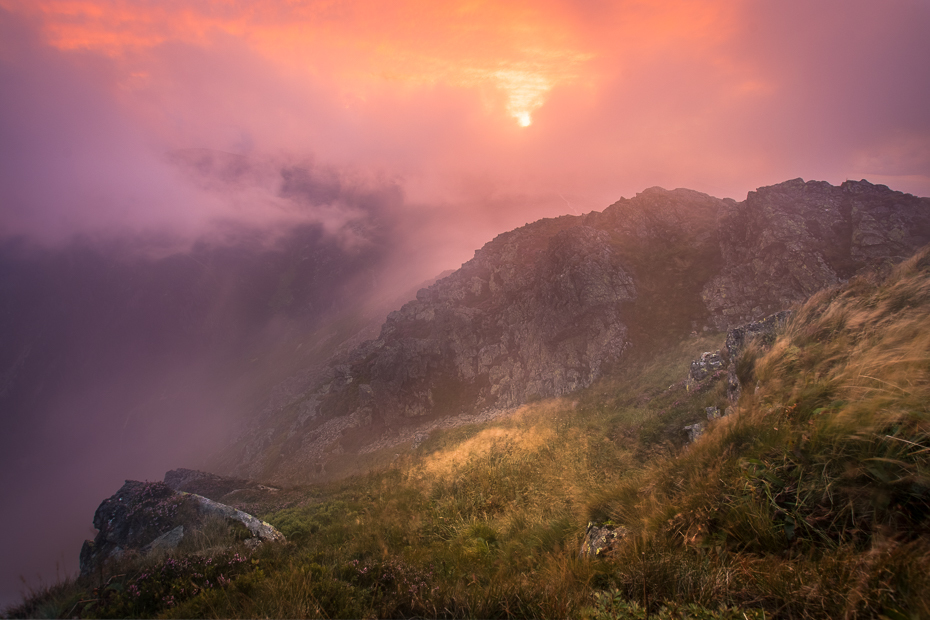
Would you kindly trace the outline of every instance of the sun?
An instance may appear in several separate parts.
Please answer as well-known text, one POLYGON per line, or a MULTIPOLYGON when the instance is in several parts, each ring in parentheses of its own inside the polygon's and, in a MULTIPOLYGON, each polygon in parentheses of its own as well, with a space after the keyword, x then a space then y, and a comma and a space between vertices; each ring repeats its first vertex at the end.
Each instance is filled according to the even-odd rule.
POLYGON ((530 125, 532 121, 531 117, 529 112, 521 112, 516 115, 518 122, 521 127, 526 127, 530 125))

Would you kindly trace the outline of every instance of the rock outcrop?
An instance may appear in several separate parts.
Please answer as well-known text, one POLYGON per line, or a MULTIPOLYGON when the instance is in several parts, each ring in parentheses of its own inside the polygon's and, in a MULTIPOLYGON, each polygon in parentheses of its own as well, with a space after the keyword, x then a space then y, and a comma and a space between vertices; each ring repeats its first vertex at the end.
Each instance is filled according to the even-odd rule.
POLYGON ((722 330, 789 307, 823 288, 836 285, 863 270, 876 267, 885 262, 899 262, 927 243, 930 232, 930 201, 866 182, 848 181, 837 187, 828 183, 797 179, 748 193, 748 199, 719 220, 724 267, 703 289, 702 294, 713 327, 722 330))
POLYGON ((193 536, 211 521, 226 523, 239 531, 238 538, 250 544, 284 540, 284 536, 272 526, 244 512, 198 495, 178 492, 160 482, 142 482, 127 480, 117 493, 102 502, 95 512, 93 523, 98 532, 94 540, 85 541, 80 553, 80 569, 82 576, 101 570, 107 562, 123 558, 127 553, 141 555, 175 549, 187 538, 193 536))
POLYGON ((690 366, 689 375, 685 383, 688 391, 694 391, 699 389, 702 383, 709 378, 713 378, 717 373, 723 370, 726 364, 719 351, 704 352, 699 360, 693 360, 690 366))
MULTIPOLYGON (((791 316, 792 311, 784 310, 761 319, 728 330, 725 340, 725 353, 722 357, 720 351, 704 352, 700 358, 691 362, 689 374, 685 384, 690 392, 698 392, 711 386, 720 375, 725 367, 727 380, 727 401, 731 404, 722 413, 717 406, 704 407, 704 412, 709 422, 731 414, 743 388, 737 372, 737 361, 747 345, 752 341, 758 341, 763 347, 772 344, 791 316)), ((682 427, 689 444, 697 441, 706 429, 708 424, 702 421, 682 427)))
MULTIPOLYGON (((651 188, 631 199, 623 199, 599 213, 542 220, 496 237, 460 269, 417 293, 416 298, 388 316, 378 337, 330 361, 314 386, 262 417, 261 423, 246 433, 230 460, 237 475, 288 479, 318 469, 333 455, 356 451, 394 429, 432 419, 512 407, 536 398, 560 395, 588 386, 608 369, 638 350, 646 351, 699 329, 723 331, 785 309, 823 287, 834 285, 860 271, 903 259, 930 241, 930 199, 911 196, 863 181, 834 185, 797 179, 751 192, 744 202, 715 198, 691 190, 651 188)), ((696 372, 718 372, 719 356, 702 360, 696 372)))

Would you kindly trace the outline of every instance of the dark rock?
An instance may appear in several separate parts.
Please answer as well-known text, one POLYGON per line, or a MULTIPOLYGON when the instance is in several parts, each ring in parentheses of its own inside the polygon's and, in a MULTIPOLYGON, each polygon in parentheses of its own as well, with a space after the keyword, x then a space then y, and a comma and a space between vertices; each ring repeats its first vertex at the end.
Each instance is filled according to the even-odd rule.
POLYGON ((95 512, 93 523, 98 533, 93 541, 85 541, 80 554, 80 571, 83 576, 102 569, 110 561, 119 559, 127 553, 145 554, 175 549, 187 535, 198 531, 211 517, 243 525, 256 542, 284 541, 283 535, 271 526, 239 510, 197 495, 178 492, 160 482, 126 481, 117 493, 102 502, 95 512))
POLYGON ((792 314, 791 310, 783 310, 756 321, 728 330, 725 345, 728 357, 732 361, 736 360, 751 339, 761 339, 767 344, 771 344, 776 334, 786 323, 792 314))
POLYGON ((184 537, 184 526, 180 525, 160 536, 142 548, 142 553, 144 554, 156 551, 167 551, 175 549, 179 546, 184 537))
POLYGON ((598 525, 593 523, 589 523, 587 529, 579 554, 583 557, 592 558, 602 557, 618 546, 617 545, 629 532, 628 528, 621 526, 609 524, 598 525))
POLYGON ((730 403, 737 403, 742 392, 742 387, 736 369, 736 362, 746 346, 751 340, 758 339, 764 344, 771 344, 774 340, 778 331, 782 329, 792 314, 791 310, 784 310, 759 320, 732 329, 727 332, 725 345, 729 361, 727 369, 727 398, 730 403))
POLYGON ((704 352, 699 360, 692 361, 690 369, 690 378, 694 381, 699 382, 717 370, 724 368, 724 362, 720 355, 719 351, 713 352, 704 352))
POLYGON ((683 430, 687 433, 688 439, 688 443, 694 443, 704 432, 707 426, 706 422, 698 422, 684 427, 683 430))

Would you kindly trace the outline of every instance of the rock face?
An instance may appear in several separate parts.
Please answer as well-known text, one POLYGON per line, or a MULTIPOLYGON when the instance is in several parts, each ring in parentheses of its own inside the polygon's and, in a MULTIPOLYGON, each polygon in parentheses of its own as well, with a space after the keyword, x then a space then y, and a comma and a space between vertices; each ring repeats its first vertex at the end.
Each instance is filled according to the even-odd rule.
POLYGON ((837 188, 827 183, 797 179, 748 193, 747 200, 722 218, 719 225, 725 266, 703 289, 702 296, 709 311, 712 325, 719 331, 784 309, 823 288, 836 285, 862 270, 889 261, 897 262, 911 255, 928 240, 928 200, 892 191, 885 186, 847 181, 837 188))
POLYGON ((532 252, 517 234, 472 259, 457 273, 418 293, 417 299, 389 315, 378 340, 360 351, 350 369, 364 375, 374 401, 373 415, 383 419, 426 415, 456 409, 464 396, 476 408, 513 406, 535 396, 554 396, 584 387, 600 374, 602 366, 618 359, 628 344, 627 330, 622 318, 622 305, 636 298, 634 282, 605 231, 582 225, 568 228, 552 235, 544 247, 532 252))
MULTIPOLYGON (((863 181, 834 186, 797 179, 751 192, 743 203, 690 191, 652 188, 597 213, 542 220, 496 237, 458 270, 417 293, 416 298, 388 316, 378 337, 329 362, 314 386, 268 413, 245 435, 230 460, 237 475, 286 479, 307 473, 333 455, 355 451, 392 428, 434 418, 511 407, 535 398, 559 395, 588 386, 608 368, 639 350, 647 350, 701 328, 721 331, 787 308, 823 287, 834 285, 862 270, 903 259, 930 241, 930 199, 911 196, 863 181)), ((697 372, 716 372, 723 364, 719 356, 702 360, 697 372)))
POLYGON ((117 493, 102 502, 95 512, 93 522, 98 534, 93 541, 85 541, 80 554, 80 570, 82 575, 91 574, 100 569, 109 561, 119 559, 127 553, 145 554, 177 548, 186 537, 196 532, 211 518, 239 526, 245 532, 243 538, 256 544, 268 541, 284 541, 284 536, 270 525, 244 512, 197 495, 177 492, 161 482, 126 481, 117 493))

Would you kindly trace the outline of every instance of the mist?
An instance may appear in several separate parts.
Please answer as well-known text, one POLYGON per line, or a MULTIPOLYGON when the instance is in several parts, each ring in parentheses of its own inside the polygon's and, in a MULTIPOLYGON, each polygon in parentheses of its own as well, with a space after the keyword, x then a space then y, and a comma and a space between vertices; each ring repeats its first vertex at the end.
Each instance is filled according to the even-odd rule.
POLYGON ((0 0, 0 413, 6 431, 0 438, 4 530, 18 533, 3 568, 0 604, 16 600, 22 574, 32 586, 74 571, 97 504, 128 478, 159 479, 171 467, 203 467, 263 405, 271 385, 324 359, 341 340, 370 332, 422 282, 459 265, 495 235, 543 217, 596 211, 651 186, 684 187, 741 201, 754 188, 798 177, 836 182, 863 178, 914 194, 930 196, 930 4, 916 0, 760 4, 721 1, 446 3, 241 3, 108 0, 0 0))

